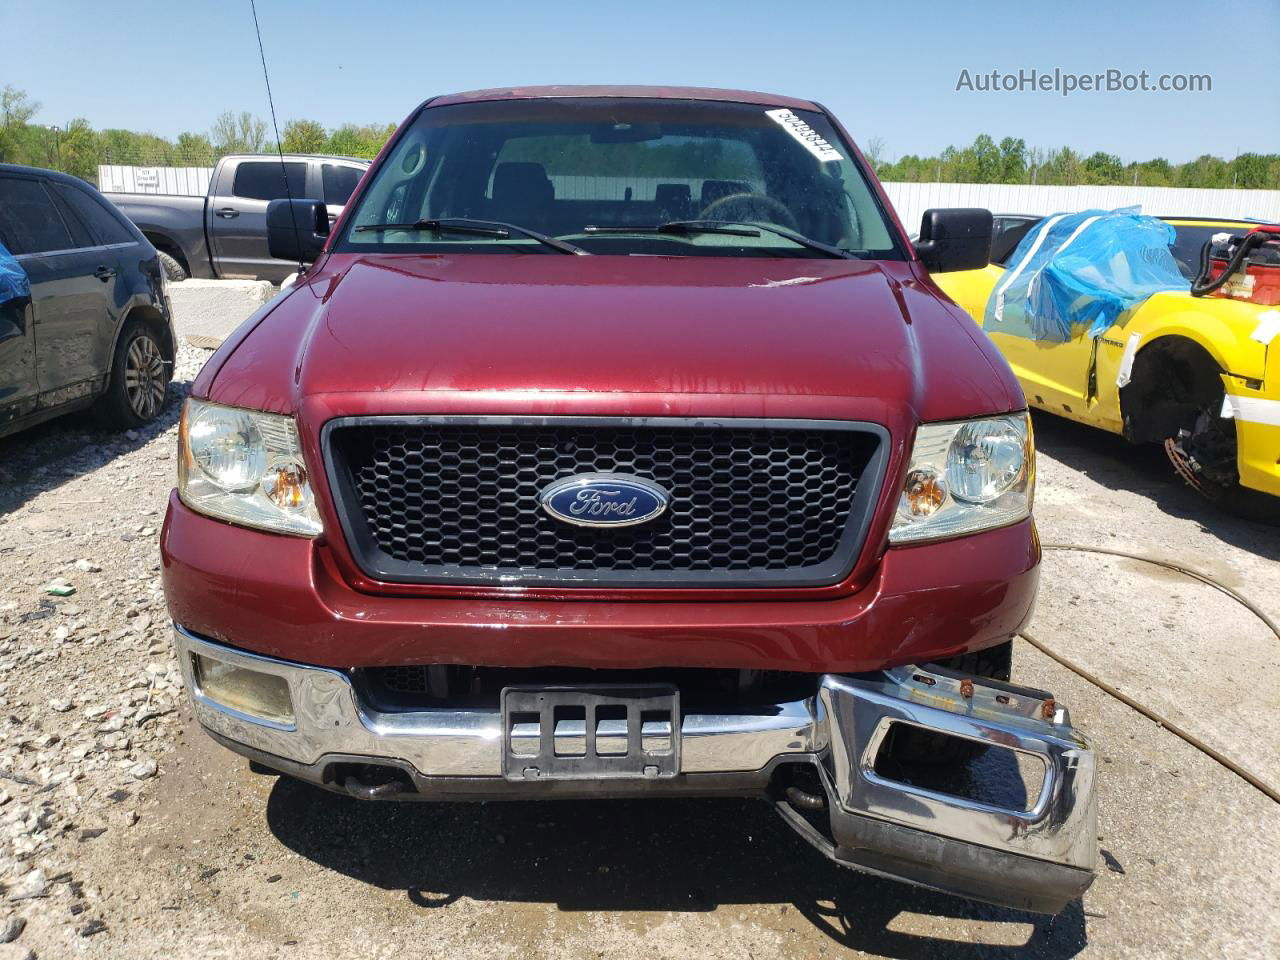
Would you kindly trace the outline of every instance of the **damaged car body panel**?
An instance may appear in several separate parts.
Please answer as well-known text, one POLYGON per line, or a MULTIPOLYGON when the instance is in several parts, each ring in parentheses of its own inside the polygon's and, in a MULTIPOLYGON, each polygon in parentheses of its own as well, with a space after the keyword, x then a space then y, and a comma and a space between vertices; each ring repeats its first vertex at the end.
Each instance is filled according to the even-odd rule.
MULTIPOLYGON (((315 261, 297 283, 243 327, 197 378, 180 427, 179 475, 161 535, 163 577, 177 651, 198 721, 217 741, 271 769, 361 799, 431 800, 739 796, 763 798, 819 852, 857 870, 1025 910, 1056 913, 1089 886, 1095 856, 1093 751, 1050 695, 1009 684, 1011 641, 1032 613, 1041 557, 1033 519, 1034 447, 1022 393, 996 348, 931 284, 861 156, 835 121, 816 104, 759 94, 654 88, 544 88, 485 92, 429 101, 395 135, 331 232, 316 200, 281 201, 267 219, 306 226, 277 232, 273 251, 315 261)), ((932 263, 976 267, 990 215, 933 210, 932 263)))
MULTIPOLYGON (((1100 330, 1077 324, 1066 342, 1009 332, 989 322, 989 304, 1035 236, 1033 230, 1010 258, 1008 267, 994 263, 980 270, 938 275, 937 285, 975 318, 1009 362, 1032 406, 1142 442, 1166 443, 1179 473, 1213 499, 1227 500, 1235 488, 1280 497, 1280 344, 1268 318, 1277 308, 1235 299, 1197 297, 1182 289, 1150 292, 1100 330)), ((1194 265, 1186 259, 1214 234, 1249 231, 1256 223, 1168 218, 1176 237, 1170 249, 1189 286, 1194 265)), ((1263 501, 1262 514, 1280 509, 1263 501)))

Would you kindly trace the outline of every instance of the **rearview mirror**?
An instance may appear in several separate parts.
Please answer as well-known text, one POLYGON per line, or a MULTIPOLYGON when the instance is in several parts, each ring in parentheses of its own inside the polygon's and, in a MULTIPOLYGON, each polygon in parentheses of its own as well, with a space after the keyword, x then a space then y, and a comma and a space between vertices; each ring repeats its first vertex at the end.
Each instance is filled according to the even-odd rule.
POLYGON ((989 210, 978 208, 929 209, 923 214, 920 233, 915 245, 916 254, 931 273, 979 269, 989 264, 994 218, 989 210))
POLYGON ((308 199, 280 199, 269 202, 266 214, 268 250, 273 258, 307 264, 314 262, 321 254, 328 239, 330 228, 326 205, 322 202, 308 199))

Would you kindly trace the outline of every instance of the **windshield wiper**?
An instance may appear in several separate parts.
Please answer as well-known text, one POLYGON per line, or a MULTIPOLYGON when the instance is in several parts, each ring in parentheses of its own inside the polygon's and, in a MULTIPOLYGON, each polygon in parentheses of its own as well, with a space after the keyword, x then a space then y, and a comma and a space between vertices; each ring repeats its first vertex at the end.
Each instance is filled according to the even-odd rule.
POLYGON ((562 253, 574 255, 589 255, 589 252, 575 245, 528 228, 505 222, 465 218, 441 218, 437 219, 423 219, 408 223, 368 224, 355 227, 355 232, 378 232, 396 230, 446 232, 494 237, 500 239, 508 239, 513 232, 527 237, 562 253))
POLYGON ((652 225, 589 225, 582 228, 585 233, 611 234, 642 233, 678 234, 720 234, 751 237, 760 237, 760 230, 753 227, 725 225, 709 221, 673 221, 667 223, 652 225))
POLYGON ((787 229, 761 223, 741 221, 703 220, 680 220, 654 225, 614 226, 584 226, 584 233, 647 233, 670 234, 723 234, 741 236, 759 236, 761 231, 778 235, 799 245, 840 259, 860 259, 857 255, 787 229))

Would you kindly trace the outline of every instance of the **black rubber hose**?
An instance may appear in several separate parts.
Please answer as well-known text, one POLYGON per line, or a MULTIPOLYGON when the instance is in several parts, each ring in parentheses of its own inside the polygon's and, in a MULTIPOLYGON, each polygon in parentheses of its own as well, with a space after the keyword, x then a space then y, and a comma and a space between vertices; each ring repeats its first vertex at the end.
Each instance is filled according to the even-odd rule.
POLYGON ((1250 784, 1275 802, 1280 803, 1280 793, 1256 775, 1176 724, 1130 697, 1085 669, 1057 653, 1026 632, 1017 634, 1038 650, 1058 663, 1180 738, 1250 784))
MULTIPOLYGON (((1261 778, 1189 732, 1053 650, 1030 634, 1022 631, 1019 636, 1056 662, 1180 738, 1253 786, 1273 801, 1280 803, 1280 791, 1265 782, 1261 778)), ((1219 590, 1239 603, 1261 620, 1276 637, 1280 640, 1280 627, 1264 612, 1246 597, 1207 574, 1183 565, 1111 548, 1065 543, 1042 543, 1042 549, 1083 552, 1112 556, 1153 564, 1182 574, 1219 590)))
POLYGON ((1208 280, 1211 240, 1206 241, 1202 247, 1200 273, 1189 290, 1192 296, 1201 297, 1213 292, 1223 286, 1238 269, 1246 257, 1256 246, 1271 239, 1272 235, 1265 233, 1250 233, 1244 237, 1235 253, 1219 277, 1214 280, 1208 280))

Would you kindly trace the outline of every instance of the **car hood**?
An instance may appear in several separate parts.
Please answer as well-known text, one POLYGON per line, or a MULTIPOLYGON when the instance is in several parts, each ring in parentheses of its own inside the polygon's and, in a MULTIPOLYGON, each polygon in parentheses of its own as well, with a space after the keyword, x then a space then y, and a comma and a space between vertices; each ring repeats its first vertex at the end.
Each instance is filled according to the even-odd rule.
POLYGON ((307 280, 280 297, 237 331, 194 386, 196 395, 236 405, 291 413, 315 398, 328 397, 331 411, 490 412, 779 415, 783 412, 885 421, 886 407, 913 419, 942 420, 1020 408, 1022 395, 1007 366, 968 317, 941 295, 915 264, 809 259, 523 255, 398 255, 331 255, 307 280))

